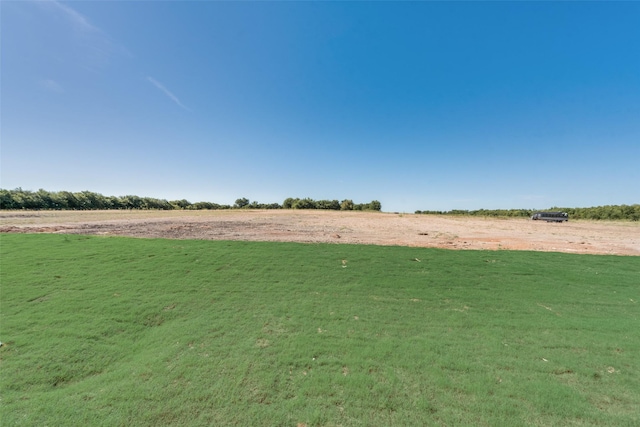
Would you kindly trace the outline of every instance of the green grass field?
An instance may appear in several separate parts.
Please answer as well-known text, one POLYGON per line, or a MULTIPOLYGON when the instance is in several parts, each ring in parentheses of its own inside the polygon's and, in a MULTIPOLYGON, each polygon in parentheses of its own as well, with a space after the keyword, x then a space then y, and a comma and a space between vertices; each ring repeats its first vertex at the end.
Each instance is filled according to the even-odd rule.
POLYGON ((450 251, 433 249, 344 245, 161 240, 54 235, 1 235, 0 389, 1 425, 68 426, 92 425, 113 426, 305 426, 564 426, 569 425, 640 426, 640 258, 503 251, 450 251))

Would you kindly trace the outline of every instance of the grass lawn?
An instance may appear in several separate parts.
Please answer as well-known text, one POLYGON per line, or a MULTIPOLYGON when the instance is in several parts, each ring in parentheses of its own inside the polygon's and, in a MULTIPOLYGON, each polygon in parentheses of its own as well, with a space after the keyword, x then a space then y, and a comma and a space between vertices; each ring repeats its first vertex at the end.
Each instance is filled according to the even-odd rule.
POLYGON ((1 425, 208 426, 491 426, 640 425, 640 258, 503 251, 451 251, 434 249, 348 245, 190 241, 56 235, 9 235, 0 236, 0 418, 1 425))

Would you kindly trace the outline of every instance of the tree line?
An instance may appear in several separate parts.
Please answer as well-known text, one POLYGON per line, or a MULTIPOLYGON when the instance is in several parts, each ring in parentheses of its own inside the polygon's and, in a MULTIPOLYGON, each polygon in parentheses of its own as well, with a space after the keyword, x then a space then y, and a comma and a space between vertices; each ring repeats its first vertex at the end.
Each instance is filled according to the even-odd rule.
POLYGON ((133 195, 119 196, 105 196, 99 193, 87 191, 75 192, 63 191, 53 192, 42 189, 35 191, 25 190, 19 188, 12 190, 0 189, 0 209, 5 210, 123 210, 131 209, 142 210, 211 210, 234 209, 312 209, 335 210, 360 210, 381 211, 381 203, 376 200, 369 203, 358 204, 349 199, 341 200, 314 200, 310 198, 287 198, 282 205, 278 203, 260 203, 244 198, 237 199, 233 205, 204 202, 192 203, 185 199, 168 201, 168 200, 133 195))
POLYGON ((381 203, 375 199, 369 203, 359 204, 355 203, 350 199, 346 199, 339 202, 338 200, 320 200, 316 201, 309 198, 300 199, 298 198, 286 198, 282 207, 285 209, 312 209, 335 210, 356 210, 361 211, 365 210, 374 211, 381 211, 381 203))
MULTIPOLYGON (((632 205, 611 205, 592 207, 579 208, 553 207, 542 211, 561 211, 568 214, 570 219, 609 220, 617 220, 640 221, 640 204, 634 204, 632 205)), ((416 214, 429 214, 448 215, 515 218, 513 217, 530 217, 536 212, 542 210, 520 209, 511 209, 507 210, 501 209, 494 210, 480 209, 478 210, 461 210, 439 211, 415 211, 416 214)))

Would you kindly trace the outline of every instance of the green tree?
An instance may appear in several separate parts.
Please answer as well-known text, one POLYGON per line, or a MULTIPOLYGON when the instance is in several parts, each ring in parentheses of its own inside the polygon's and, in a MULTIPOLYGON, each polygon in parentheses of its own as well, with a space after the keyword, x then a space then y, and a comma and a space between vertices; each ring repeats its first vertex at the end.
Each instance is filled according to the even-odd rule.
POLYGON ((139 196, 131 195, 126 195, 121 198, 123 207, 126 209, 141 209, 142 207, 142 200, 139 196))
POLYGON ((221 206, 215 203, 207 202, 197 202, 191 205, 191 209, 198 210, 216 210, 221 208, 221 206))
POLYGON ((370 202, 369 205, 368 209, 370 210, 377 211, 381 211, 381 203, 379 202, 380 201, 374 200, 370 202))
POLYGON ((339 201, 335 200, 320 200, 316 202, 316 209, 333 210, 338 210, 340 209, 340 205, 339 201))
POLYGON ((236 200, 234 204, 234 208, 240 209, 238 208, 243 208, 247 207, 250 203, 249 199, 245 198, 240 198, 236 200))
POLYGON ((354 205, 353 201, 349 199, 344 199, 340 204, 340 210, 352 210, 354 209, 354 205))
POLYGON ((316 203, 313 199, 307 198, 303 199, 299 199, 293 204, 293 208, 296 209, 316 209, 316 203))
POLYGON ((284 200, 282 207, 284 209, 292 209, 294 204, 300 199, 297 198, 288 198, 284 200))
POLYGON ((14 200, 13 193, 12 191, 2 189, 1 191, 0 189, 0 209, 18 209, 16 201, 14 200))
POLYGON ((180 199, 182 200, 175 200, 168 202, 176 209, 187 209, 191 204, 188 200, 184 199, 180 199))

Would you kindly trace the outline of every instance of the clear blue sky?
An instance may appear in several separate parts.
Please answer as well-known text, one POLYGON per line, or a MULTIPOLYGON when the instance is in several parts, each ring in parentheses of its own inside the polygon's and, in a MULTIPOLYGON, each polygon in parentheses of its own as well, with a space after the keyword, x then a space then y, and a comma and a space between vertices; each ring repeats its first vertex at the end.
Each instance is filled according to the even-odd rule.
POLYGON ((260 202, 281 202, 287 197, 350 200, 360 203, 378 199, 386 211, 569 207, 640 203, 640 2, 289 2, 125 1, 1 1, 1 188, 92 191, 108 195, 134 195, 232 204, 239 196, 260 202))

